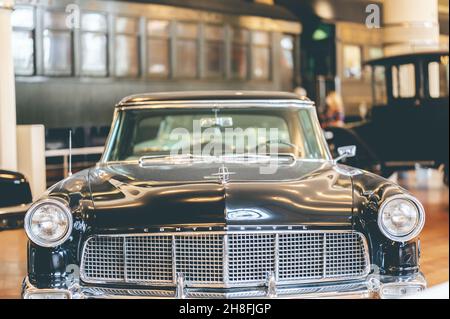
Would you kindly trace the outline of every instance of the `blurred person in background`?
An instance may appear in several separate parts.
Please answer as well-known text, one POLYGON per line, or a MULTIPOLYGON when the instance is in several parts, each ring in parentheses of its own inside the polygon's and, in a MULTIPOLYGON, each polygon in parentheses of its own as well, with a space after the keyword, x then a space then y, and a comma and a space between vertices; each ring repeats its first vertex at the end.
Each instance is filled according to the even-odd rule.
POLYGON ((331 91, 326 97, 325 103, 325 108, 320 117, 320 121, 323 128, 334 126, 344 126, 345 115, 343 103, 342 98, 337 92, 331 91))
POLYGON ((294 89, 294 94, 295 94, 299 97, 301 98, 306 97, 307 97, 307 93, 306 89, 300 86, 299 86, 294 89))

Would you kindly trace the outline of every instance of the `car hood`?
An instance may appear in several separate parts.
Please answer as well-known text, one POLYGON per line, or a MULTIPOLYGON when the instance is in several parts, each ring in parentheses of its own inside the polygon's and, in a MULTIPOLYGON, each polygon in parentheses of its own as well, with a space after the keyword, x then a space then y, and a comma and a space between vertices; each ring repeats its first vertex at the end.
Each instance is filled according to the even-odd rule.
POLYGON ((241 164, 197 163, 178 165, 156 165, 143 167, 137 164, 117 164, 101 165, 89 171, 89 183, 94 209, 89 215, 89 225, 97 232, 131 232, 153 227, 193 227, 197 226, 266 225, 351 226, 352 212, 352 187, 351 178, 329 162, 313 161, 297 161, 290 165, 280 165, 273 174, 261 174, 261 167, 257 164, 241 164), (229 177, 220 179, 219 175, 229 177))

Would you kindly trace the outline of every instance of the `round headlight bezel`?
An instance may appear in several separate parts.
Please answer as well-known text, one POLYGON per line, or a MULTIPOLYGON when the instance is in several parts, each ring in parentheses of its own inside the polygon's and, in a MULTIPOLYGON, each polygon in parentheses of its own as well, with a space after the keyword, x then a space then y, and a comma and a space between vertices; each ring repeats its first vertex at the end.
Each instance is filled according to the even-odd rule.
POLYGON ((24 228, 27 235, 30 240, 37 245, 48 248, 55 247, 60 245, 66 241, 70 236, 72 232, 73 224, 73 220, 71 211, 69 207, 66 203, 61 200, 53 199, 44 199, 33 204, 27 212, 25 216, 24 223, 24 228), (44 205, 54 205, 61 209, 64 215, 67 219, 67 228, 63 236, 56 240, 51 241, 42 239, 42 238, 34 234, 31 228, 31 222, 33 215, 36 211, 39 208, 44 205))
POLYGON ((392 240, 398 242, 406 242, 418 236, 422 230, 424 226, 425 222, 425 211, 423 205, 414 197, 410 195, 404 194, 399 195, 395 195, 388 198, 383 202, 379 209, 378 214, 378 226, 383 235, 392 240), (383 212, 387 205, 395 200, 403 200, 408 201, 414 205, 417 210, 418 214, 418 221, 415 227, 412 231, 405 235, 400 236, 391 233, 386 227, 383 222, 383 212))

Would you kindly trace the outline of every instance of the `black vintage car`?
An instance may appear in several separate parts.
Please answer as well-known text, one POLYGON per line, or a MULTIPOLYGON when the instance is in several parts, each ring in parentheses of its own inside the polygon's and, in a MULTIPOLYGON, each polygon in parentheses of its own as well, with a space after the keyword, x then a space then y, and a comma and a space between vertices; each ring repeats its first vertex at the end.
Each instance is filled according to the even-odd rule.
POLYGON ((30 186, 23 174, 11 171, 1 170, 0 171, 0 231, 2 230, 20 227, 23 225, 23 219, 32 202, 32 198, 30 186))
POLYGON ((79 172, 55 185, 29 209, 25 219, 25 228, 30 240, 28 248, 28 273, 23 285, 23 298, 107 298, 120 297, 149 298, 364 297, 389 298, 414 294, 426 288, 426 282, 419 270, 420 247, 418 237, 425 220, 424 209, 418 200, 396 184, 373 174, 336 163, 340 159, 354 155, 355 147, 340 148, 340 158, 332 159, 317 118, 313 103, 289 93, 237 92, 220 91, 149 94, 127 97, 117 105, 110 134, 103 157, 96 167, 79 172))
POLYGON ((350 143, 358 146, 358 158, 349 161, 348 164, 358 167, 372 170, 384 176, 388 176, 394 172, 414 168, 416 164, 433 168, 443 168, 445 181, 448 186, 449 160, 449 55, 448 51, 426 52, 387 57, 367 62, 367 66, 371 69, 373 96, 373 105, 368 121, 350 124, 344 127, 338 127, 326 128, 331 133, 330 144, 337 147, 350 143))

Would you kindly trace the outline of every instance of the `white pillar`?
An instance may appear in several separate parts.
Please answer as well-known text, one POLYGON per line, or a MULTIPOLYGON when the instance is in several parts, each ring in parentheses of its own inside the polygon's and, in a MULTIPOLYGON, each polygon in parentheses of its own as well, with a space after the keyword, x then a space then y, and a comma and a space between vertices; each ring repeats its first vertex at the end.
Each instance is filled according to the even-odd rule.
POLYGON ((0 168, 13 170, 17 170, 17 155, 16 132, 16 114, 15 91, 15 84, 12 51, 12 37, 11 14, 14 3, 12 0, 0 0, 0 168))
POLYGON ((439 49, 439 33, 438 10, 438 0, 385 0, 383 4, 384 18, 384 46, 386 55, 392 55, 422 51, 427 51, 439 49))
POLYGON ((34 200, 38 199, 46 189, 46 173, 45 150, 45 130, 43 125, 17 125, 18 167, 19 171, 25 175, 29 182, 34 200))

